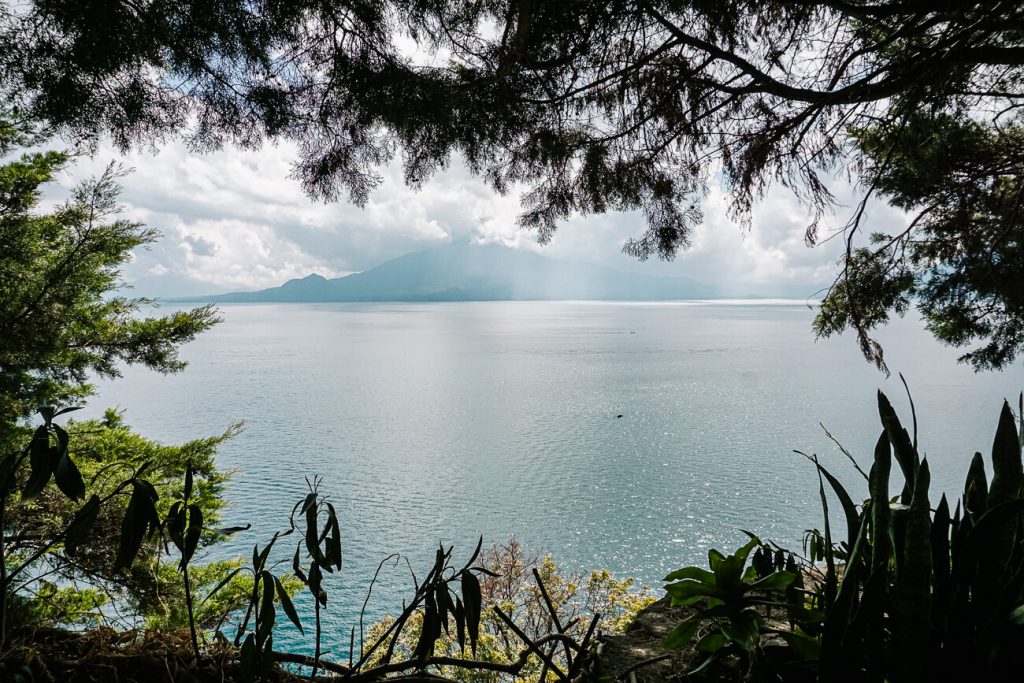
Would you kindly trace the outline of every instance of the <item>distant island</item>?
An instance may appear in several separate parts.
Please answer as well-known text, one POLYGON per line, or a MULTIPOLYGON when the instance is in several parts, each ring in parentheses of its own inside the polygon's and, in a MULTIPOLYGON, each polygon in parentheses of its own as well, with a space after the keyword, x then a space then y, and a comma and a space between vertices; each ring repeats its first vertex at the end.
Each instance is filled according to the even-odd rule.
POLYGON ((536 253, 492 244, 480 245, 462 241, 402 255, 365 271, 330 280, 315 274, 268 289, 189 298, 188 301, 225 302, 387 302, 553 300, 660 301, 715 298, 721 295, 715 288, 686 277, 662 277, 621 271, 602 266, 555 260, 536 253))

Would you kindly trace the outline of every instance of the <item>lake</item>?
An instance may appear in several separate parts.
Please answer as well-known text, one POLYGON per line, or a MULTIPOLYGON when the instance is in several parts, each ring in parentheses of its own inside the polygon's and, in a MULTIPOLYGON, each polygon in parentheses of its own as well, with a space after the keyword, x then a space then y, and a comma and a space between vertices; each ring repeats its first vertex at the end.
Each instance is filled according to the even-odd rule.
MULTIPOLYGON (((225 523, 254 525, 216 553, 245 554, 286 524, 292 505, 306 493, 305 476, 319 475, 342 520, 345 569, 333 582, 327 633, 335 640, 353 623, 377 562, 398 551, 419 568, 429 565, 438 542, 456 543, 455 562, 469 554, 481 533, 487 545, 515 536, 526 547, 550 552, 568 570, 607 567, 655 586, 670 569, 704 560, 709 547, 732 548, 744 540, 740 527, 796 548, 805 529, 821 525, 815 471, 794 449, 818 453, 860 500, 867 488, 819 425, 820 421, 867 466, 879 428, 874 392, 881 387, 909 424, 910 411, 896 371, 905 374, 917 406, 922 448, 932 466, 934 488, 956 492, 975 449, 988 453, 1003 397, 1014 399, 1024 384, 1023 369, 979 375, 955 363, 957 352, 934 343, 917 320, 898 321, 879 334, 894 376, 888 379, 864 361, 850 336, 815 343, 810 327, 813 311, 800 302, 665 303, 490 302, 415 304, 261 304, 220 306, 225 322, 184 349, 189 370, 170 377, 129 367, 122 380, 102 383, 87 413, 98 416, 107 405, 126 409, 126 422, 148 436, 172 443, 216 433, 243 419, 247 429, 220 451, 221 466, 238 470, 231 483, 225 523)), ((386 569, 375 591, 370 616, 397 611, 411 584, 407 568, 386 569)))

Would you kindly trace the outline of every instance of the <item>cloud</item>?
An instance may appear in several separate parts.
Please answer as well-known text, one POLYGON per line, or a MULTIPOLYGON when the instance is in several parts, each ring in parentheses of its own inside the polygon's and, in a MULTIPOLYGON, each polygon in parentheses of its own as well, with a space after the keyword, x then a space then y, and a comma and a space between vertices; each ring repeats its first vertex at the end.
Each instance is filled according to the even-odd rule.
MULTIPOLYGON (((363 209, 344 203, 326 204, 310 201, 290 174, 297 150, 290 144, 269 145, 259 150, 226 149, 203 155, 190 152, 182 143, 171 143, 156 152, 141 150, 121 158, 112 148, 102 147, 94 157, 80 160, 51 193, 52 200, 67 192, 77 179, 98 174, 113 159, 135 170, 122 180, 125 214, 161 231, 162 241, 140 252, 123 273, 142 295, 187 295, 268 287, 315 272, 330 278, 365 269, 406 252, 464 238, 541 251, 550 256, 666 275, 683 275, 722 287, 735 294, 767 291, 806 297, 831 280, 842 244, 837 239, 810 250, 802 240, 809 218, 806 210, 785 190, 773 189, 757 207, 749 230, 744 231, 729 218, 723 190, 714 187, 704 204, 705 222, 695 230, 692 248, 672 262, 636 262, 620 253, 624 241, 645 231, 642 216, 632 213, 570 218, 546 247, 538 247, 534 234, 521 230, 515 222, 520 209, 517 195, 499 196, 457 162, 433 176, 419 191, 404 186, 397 162, 382 169, 383 181, 363 209)), ((838 228, 842 220, 832 217, 825 221, 824 232, 838 228)), ((852 197, 848 185, 839 188, 852 197)))

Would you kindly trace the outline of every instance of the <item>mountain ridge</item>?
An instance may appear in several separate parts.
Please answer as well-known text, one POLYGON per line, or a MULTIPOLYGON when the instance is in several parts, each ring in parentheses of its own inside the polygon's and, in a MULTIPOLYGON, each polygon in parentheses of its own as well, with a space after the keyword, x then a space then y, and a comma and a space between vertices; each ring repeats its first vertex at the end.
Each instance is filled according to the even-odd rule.
POLYGON ((225 303, 269 302, 292 303, 540 300, 659 301, 714 298, 719 294, 715 288, 686 277, 667 277, 620 271, 606 266, 555 260, 537 253, 496 245, 455 242, 395 257, 367 270, 338 278, 329 279, 315 273, 263 290, 186 298, 181 301, 225 303))

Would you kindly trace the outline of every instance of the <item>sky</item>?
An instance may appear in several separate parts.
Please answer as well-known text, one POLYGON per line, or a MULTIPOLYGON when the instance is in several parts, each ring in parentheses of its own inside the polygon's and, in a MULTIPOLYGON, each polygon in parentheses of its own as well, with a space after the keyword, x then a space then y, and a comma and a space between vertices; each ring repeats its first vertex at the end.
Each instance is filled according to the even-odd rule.
MULTIPOLYGON (((263 289, 314 273, 333 278, 361 271, 408 252, 466 239, 537 251, 552 258, 592 263, 664 276, 686 276, 716 287, 727 294, 815 298, 834 276, 842 242, 836 238, 809 249, 803 241, 810 214, 786 190, 774 186, 755 208, 748 231, 729 218, 724 188, 713 186, 703 205, 705 222, 695 230, 692 247, 669 263, 654 259, 641 263, 620 253, 625 240, 643 233, 644 219, 637 212, 570 217, 548 245, 538 245, 534 233, 518 228, 519 194, 498 195, 456 161, 417 191, 404 186, 398 163, 381 169, 383 180, 363 209, 346 202, 312 202, 290 176, 297 150, 290 144, 267 145, 258 150, 225 149, 204 155, 189 151, 183 143, 169 143, 157 149, 137 150, 123 156, 109 145, 101 145, 92 157, 79 158, 47 193, 48 204, 60 201, 77 181, 100 173, 112 160, 134 170, 122 179, 124 216, 157 229, 163 236, 155 245, 136 251, 123 276, 140 296, 174 297, 263 289)), ((823 235, 843 224, 853 202, 853 188, 837 180, 833 191, 847 199, 822 224, 823 235)), ((906 220, 893 209, 876 205, 867 219, 871 230, 889 231, 906 220)))

